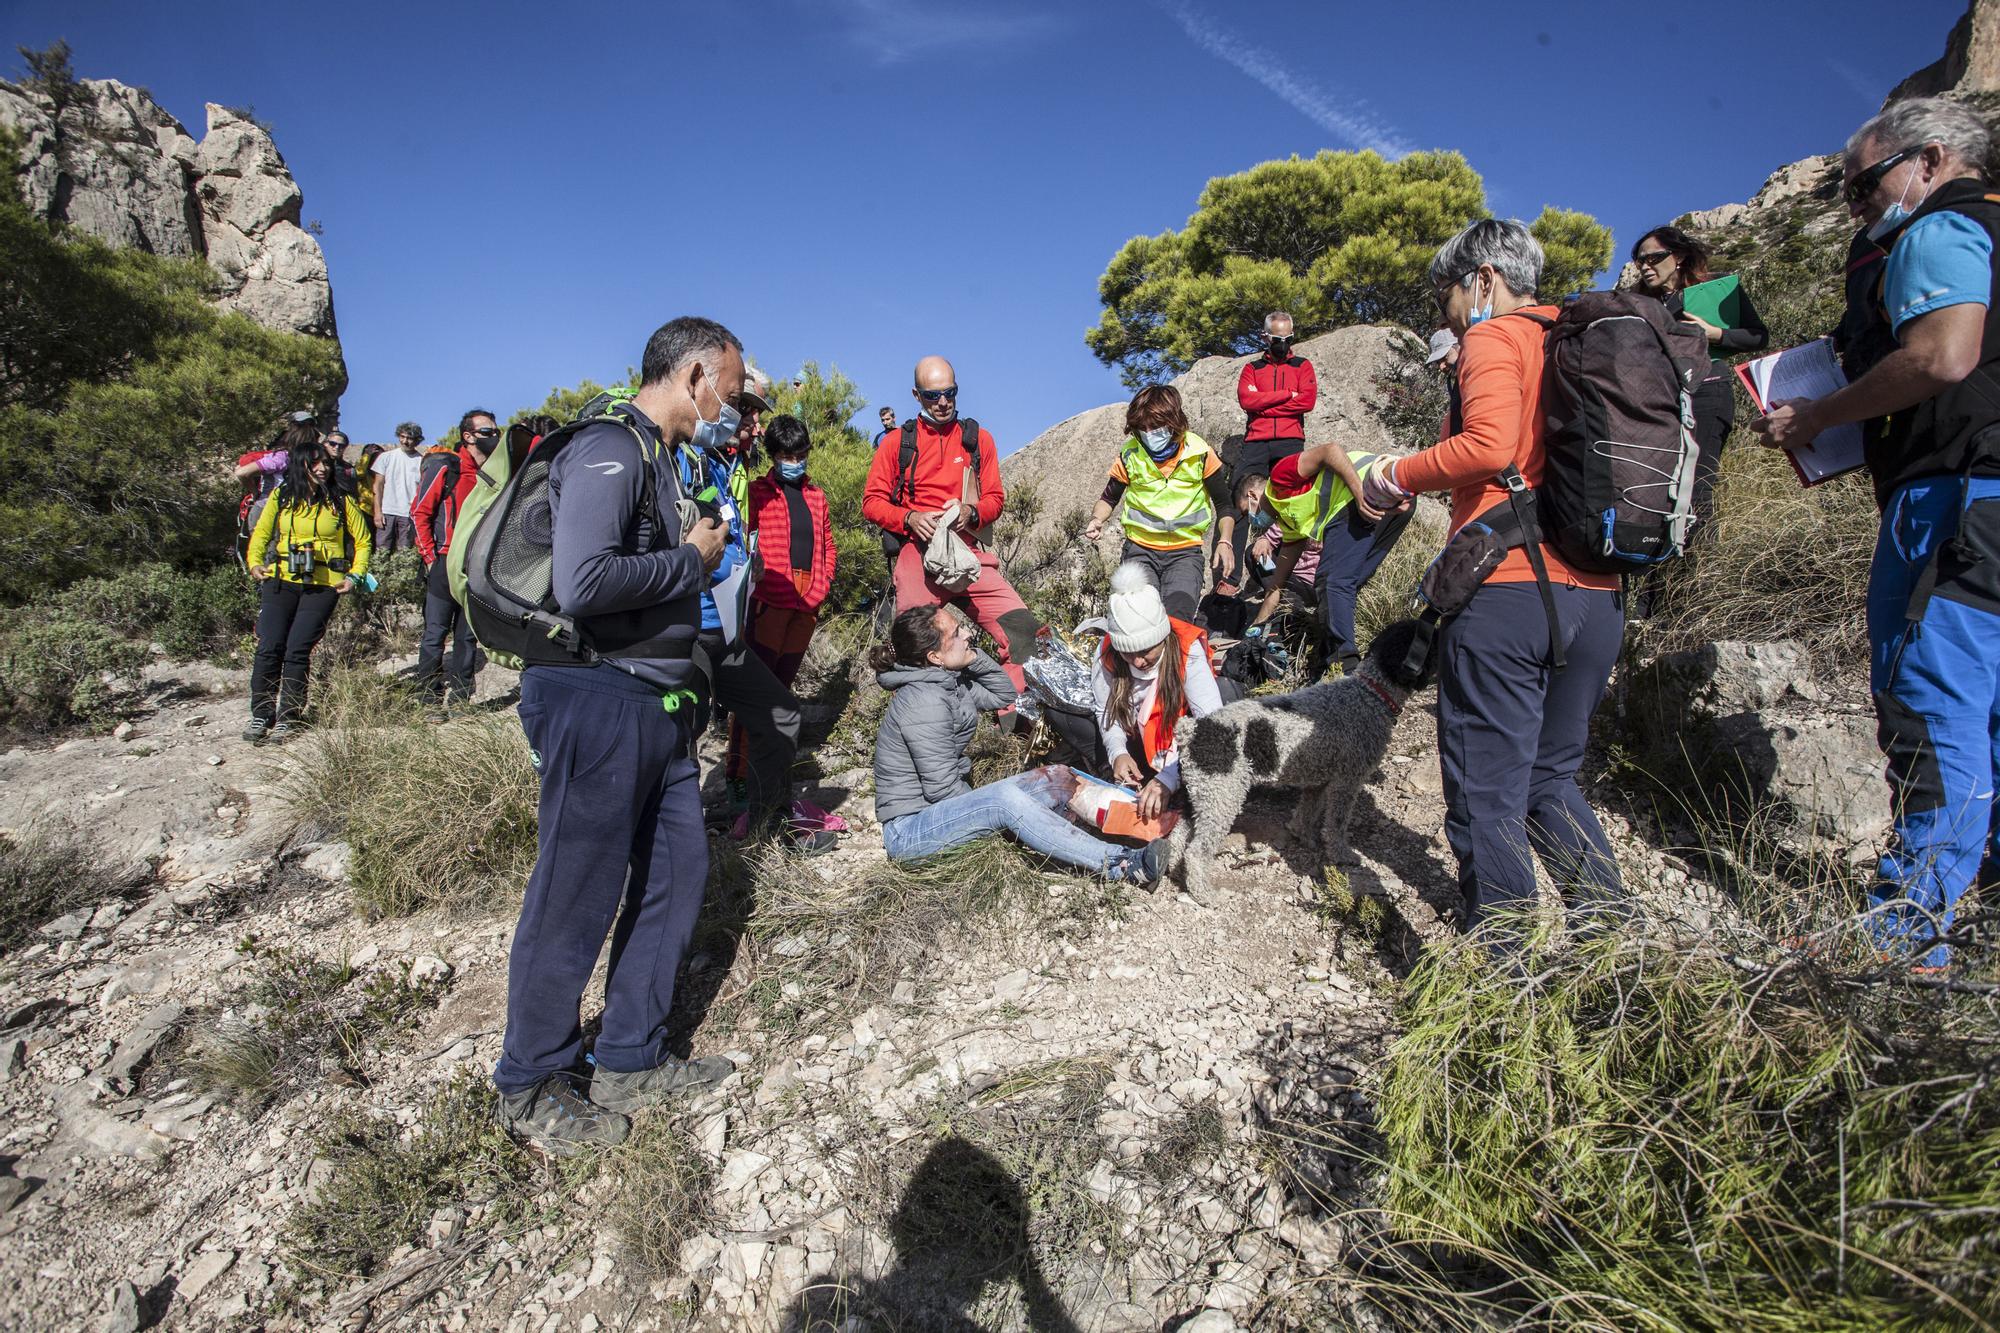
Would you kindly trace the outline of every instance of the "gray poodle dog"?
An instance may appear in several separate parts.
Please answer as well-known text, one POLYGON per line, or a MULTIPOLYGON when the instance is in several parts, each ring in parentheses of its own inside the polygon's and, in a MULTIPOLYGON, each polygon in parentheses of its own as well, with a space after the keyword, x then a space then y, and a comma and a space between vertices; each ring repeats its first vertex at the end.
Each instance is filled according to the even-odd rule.
POLYGON ((1184 718, 1175 737, 1191 813, 1170 836, 1167 867, 1184 866, 1187 890, 1198 899, 1208 890, 1208 869, 1256 783, 1297 789, 1303 794, 1290 825, 1295 837, 1318 836, 1325 859, 1335 863, 1349 859, 1346 829, 1355 794, 1382 760, 1403 702, 1435 677, 1428 659, 1419 672, 1410 672, 1405 661, 1420 627, 1415 619, 1393 622, 1373 640, 1358 672, 1284 695, 1240 700, 1202 719, 1184 718))

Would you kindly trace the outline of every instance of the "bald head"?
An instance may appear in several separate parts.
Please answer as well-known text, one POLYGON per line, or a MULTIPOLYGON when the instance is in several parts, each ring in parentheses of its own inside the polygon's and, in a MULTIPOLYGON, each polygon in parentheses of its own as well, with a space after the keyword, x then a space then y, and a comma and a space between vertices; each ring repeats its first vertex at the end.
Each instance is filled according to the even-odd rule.
POLYGON ((926 356, 915 366, 913 395, 918 401, 922 413, 939 425, 948 425, 956 416, 957 386, 953 366, 941 356, 926 356))

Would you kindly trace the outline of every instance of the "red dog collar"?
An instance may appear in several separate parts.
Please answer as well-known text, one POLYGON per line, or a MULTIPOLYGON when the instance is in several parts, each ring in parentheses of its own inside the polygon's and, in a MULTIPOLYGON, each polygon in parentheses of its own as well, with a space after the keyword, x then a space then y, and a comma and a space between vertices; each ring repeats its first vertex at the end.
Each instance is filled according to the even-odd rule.
POLYGON ((1381 699, 1393 717, 1400 714, 1401 705, 1379 681, 1371 677, 1363 676, 1359 678, 1381 699))

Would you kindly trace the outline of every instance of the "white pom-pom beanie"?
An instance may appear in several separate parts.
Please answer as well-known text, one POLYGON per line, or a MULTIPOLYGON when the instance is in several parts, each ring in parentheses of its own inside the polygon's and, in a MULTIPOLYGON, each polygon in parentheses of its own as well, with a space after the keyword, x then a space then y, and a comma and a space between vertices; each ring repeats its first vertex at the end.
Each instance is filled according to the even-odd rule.
POLYGON ((1158 591, 1147 578, 1144 569, 1135 563, 1120 565, 1112 577, 1107 617, 1109 638, 1113 648, 1121 652, 1140 652, 1156 646, 1170 637, 1172 629, 1158 591))

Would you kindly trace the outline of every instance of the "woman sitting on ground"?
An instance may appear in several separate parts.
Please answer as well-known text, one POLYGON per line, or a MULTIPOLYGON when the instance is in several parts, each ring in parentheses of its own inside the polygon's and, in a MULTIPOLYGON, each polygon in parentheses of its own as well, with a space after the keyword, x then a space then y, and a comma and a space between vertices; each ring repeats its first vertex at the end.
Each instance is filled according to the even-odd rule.
POLYGON ((1206 633, 1201 627, 1168 614, 1159 595, 1136 566, 1123 565, 1114 573, 1107 617, 1108 630, 1093 673, 1093 690, 1102 742, 1113 780, 1137 790, 1140 816, 1155 819, 1180 790, 1179 759, 1174 747, 1175 731, 1184 716, 1205 717, 1241 695, 1233 681, 1219 680, 1213 669, 1206 633))
POLYGON ((1049 766, 974 789, 967 783, 971 765, 965 751, 977 728, 979 712, 1009 708, 1017 698, 1008 675, 994 660, 972 647, 973 631, 946 607, 930 605, 903 610, 891 627, 889 642, 875 648, 870 660, 883 687, 893 693, 878 733, 874 764, 876 811, 891 861, 917 861, 994 832, 1008 832, 1037 852, 1116 881, 1148 885, 1159 879, 1164 849, 1160 841, 1135 849, 1100 840, 1063 814, 1078 777, 1064 766, 1049 766))
POLYGON ((251 682, 252 719, 243 736, 253 743, 288 740, 298 730, 306 699, 311 654, 324 633, 339 596, 351 591, 368 571, 373 534, 354 497, 341 493, 334 476, 334 465, 310 426, 293 426, 280 444, 289 451, 286 477, 264 507, 251 536, 247 560, 251 575, 262 582, 251 682))
POLYGON ((1172 386, 1154 386, 1141 390, 1129 404, 1126 420, 1127 437, 1110 469, 1108 481, 1083 534, 1093 544, 1122 498, 1124 504, 1122 562, 1138 567, 1176 616, 1193 620, 1202 589, 1204 540, 1210 527, 1221 517, 1220 549, 1227 549, 1234 520, 1227 470, 1202 437, 1190 431, 1180 395, 1172 386))

